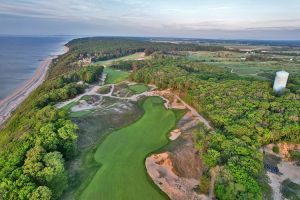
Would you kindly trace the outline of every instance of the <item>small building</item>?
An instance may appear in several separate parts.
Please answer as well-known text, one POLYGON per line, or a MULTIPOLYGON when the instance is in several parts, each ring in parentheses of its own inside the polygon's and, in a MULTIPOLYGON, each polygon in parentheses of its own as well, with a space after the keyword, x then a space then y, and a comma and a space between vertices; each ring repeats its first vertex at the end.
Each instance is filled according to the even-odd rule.
POLYGON ((89 64, 93 63, 92 62, 91 57, 86 57, 88 58, 82 58, 80 61, 79 59, 79 63, 84 65, 89 64))
POLYGON ((289 73, 285 71, 278 71, 277 73, 276 71, 276 76, 274 82, 273 88, 275 92, 281 92, 285 87, 286 89, 287 80, 288 82, 289 73))

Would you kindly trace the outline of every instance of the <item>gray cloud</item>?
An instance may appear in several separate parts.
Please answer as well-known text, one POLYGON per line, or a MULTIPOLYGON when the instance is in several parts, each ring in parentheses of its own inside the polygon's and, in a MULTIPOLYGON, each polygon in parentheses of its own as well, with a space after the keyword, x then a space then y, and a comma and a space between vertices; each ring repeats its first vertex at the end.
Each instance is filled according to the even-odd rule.
POLYGON ((49 33, 58 34, 92 34, 119 35, 180 36, 203 37, 222 37, 221 33, 226 37, 240 37, 255 38, 259 36, 266 38, 296 38, 300 39, 299 28, 300 30, 300 14, 296 15, 286 15, 278 16, 276 12, 265 8, 256 12, 252 7, 251 12, 247 10, 247 6, 242 4, 237 8, 237 3, 227 5, 223 3, 202 5, 197 1, 191 0, 191 2, 198 2, 198 7, 188 4, 180 4, 178 0, 170 1, 161 1, 155 0, 151 1, 141 0, 95 0, 91 1, 85 0, 54 0, 50 1, 20 0, 13 1, 9 0, 1 0, 0 5, 0 25, 7 27, 0 30, 0 34, 15 33, 18 28, 17 33, 26 34, 34 33, 41 34, 49 33), (266 12, 266 17, 259 17, 266 12))

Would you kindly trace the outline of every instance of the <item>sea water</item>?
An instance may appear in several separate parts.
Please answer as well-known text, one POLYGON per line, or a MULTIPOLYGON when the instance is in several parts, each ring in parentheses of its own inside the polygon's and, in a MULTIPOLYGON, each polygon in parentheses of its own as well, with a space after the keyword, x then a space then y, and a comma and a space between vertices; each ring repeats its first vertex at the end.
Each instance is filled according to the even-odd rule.
POLYGON ((0 101, 11 94, 20 87, 33 76, 35 71, 41 64, 44 60, 49 58, 49 57, 63 53, 63 49, 64 45, 72 38, 68 36, 58 36, 48 37, 18 36, 0 36, 0 101))

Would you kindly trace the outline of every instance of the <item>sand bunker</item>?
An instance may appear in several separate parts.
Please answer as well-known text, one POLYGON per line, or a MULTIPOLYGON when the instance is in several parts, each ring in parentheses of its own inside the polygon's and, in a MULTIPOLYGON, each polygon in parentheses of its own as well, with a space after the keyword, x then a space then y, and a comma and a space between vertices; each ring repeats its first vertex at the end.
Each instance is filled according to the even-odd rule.
POLYGON ((171 160, 168 153, 163 153, 159 154, 155 154, 147 158, 145 163, 148 173, 158 187, 163 191, 173 200, 204 200, 209 199, 204 195, 197 194, 195 190, 198 186, 199 180, 195 179, 178 177, 174 168, 171 160))
POLYGON ((170 134, 169 139, 173 141, 174 140, 175 140, 179 137, 181 133, 180 129, 176 129, 170 132, 170 134))
POLYGON ((267 172, 267 174, 270 180, 270 186, 272 187, 273 193, 273 199, 275 200, 279 200, 283 199, 282 196, 280 189, 281 191, 281 184, 285 179, 289 179, 293 182, 299 184, 300 184, 300 166, 298 166, 293 162, 289 161, 289 151, 292 150, 299 150, 300 145, 298 144, 294 144, 280 143, 282 144, 278 144, 280 150, 278 155, 272 151, 274 144, 271 144, 267 145, 263 148, 266 153, 266 157, 269 154, 279 157, 282 159, 278 165, 277 165, 279 172, 279 174, 271 173, 272 172, 267 172))

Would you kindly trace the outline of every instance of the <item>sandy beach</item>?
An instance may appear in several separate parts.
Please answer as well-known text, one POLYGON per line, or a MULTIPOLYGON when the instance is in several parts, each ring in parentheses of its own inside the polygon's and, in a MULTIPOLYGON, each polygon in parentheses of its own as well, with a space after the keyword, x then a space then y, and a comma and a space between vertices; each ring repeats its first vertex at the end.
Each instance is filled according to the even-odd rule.
MULTIPOLYGON (((32 78, 26 82, 19 88, 10 95, 4 99, 0 101, 0 127, 10 116, 12 111, 16 109, 20 103, 22 103, 29 94, 35 89, 44 81, 49 67, 53 59, 57 58, 58 56, 59 55, 55 55, 46 59, 46 60, 42 62, 35 72, 32 78)), ((64 50, 63 54, 67 52, 68 52, 69 48, 65 46, 64 45, 64 50)))

